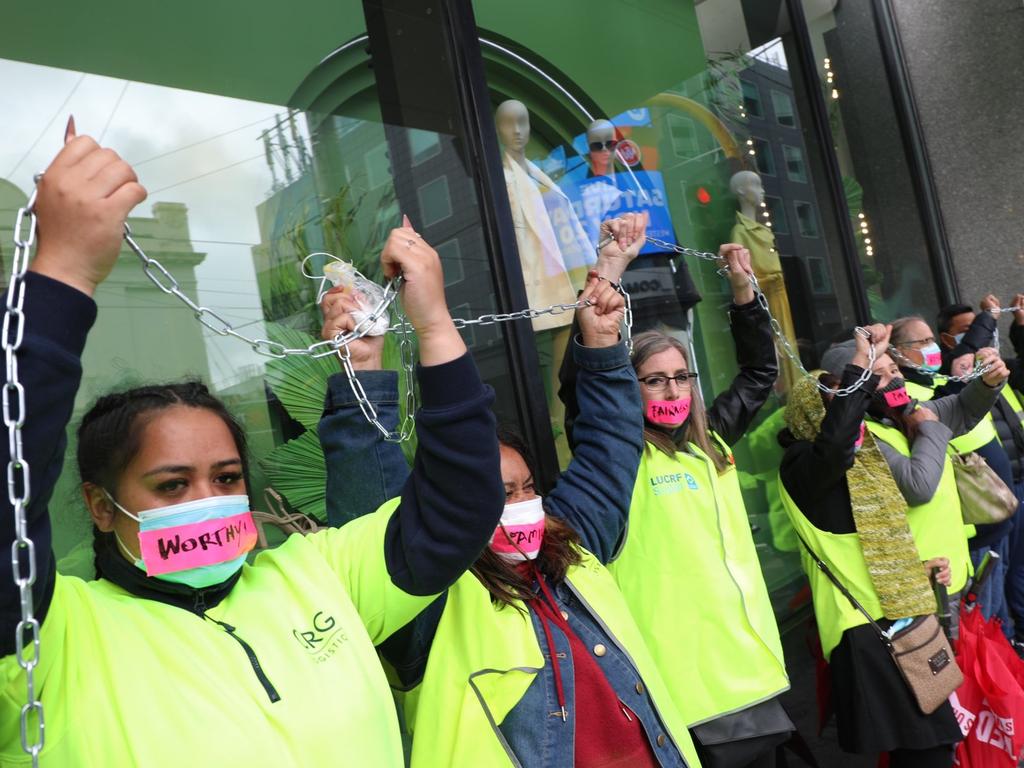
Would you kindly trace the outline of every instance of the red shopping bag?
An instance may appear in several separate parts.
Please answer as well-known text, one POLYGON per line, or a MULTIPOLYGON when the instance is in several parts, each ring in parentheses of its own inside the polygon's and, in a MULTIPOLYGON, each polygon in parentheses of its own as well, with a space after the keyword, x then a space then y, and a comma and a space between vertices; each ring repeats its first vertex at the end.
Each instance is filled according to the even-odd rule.
POLYGON ((1024 665, 1009 645, 997 622, 984 620, 979 610, 961 611, 960 633, 956 655, 965 679, 960 688, 949 698, 965 738, 956 749, 956 764, 962 768, 1016 768, 1024 743, 1024 665))

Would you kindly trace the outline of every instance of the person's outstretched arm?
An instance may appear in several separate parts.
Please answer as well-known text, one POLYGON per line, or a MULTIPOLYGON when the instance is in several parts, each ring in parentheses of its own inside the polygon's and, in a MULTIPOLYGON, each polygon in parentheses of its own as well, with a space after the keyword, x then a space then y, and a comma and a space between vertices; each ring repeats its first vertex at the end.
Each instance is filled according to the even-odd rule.
POLYGON ((400 301, 418 336, 421 362, 417 369, 421 402, 416 418, 418 444, 412 470, 399 495, 375 512, 314 536, 346 586, 375 643, 379 643, 408 622, 469 568, 490 540, 503 510, 505 498, 493 413, 493 391, 481 381, 479 373, 449 315, 444 296, 443 277, 437 253, 408 226, 393 230, 381 254, 386 278, 403 275, 400 301))
MULTIPOLYGON (((109 273, 120 250, 126 214, 147 196, 130 166, 109 150, 101 150, 90 137, 71 137, 39 182, 37 203, 39 248, 24 281, 24 339, 17 356, 18 379, 25 391, 25 423, 21 432, 24 457, 30 469, 30 502, 27 509, 28 537, 33 541, 38 574, 32 588, 36 619, 44 620, 50 605, 56 574, 51 545, 51 527, 47 507, 61 469, 66 445, 65 433, 81 378, 81 353, 97 312, 92 293, 109 273)), ((14 584, 12 559, 0 556, 0 657, 15 652, 15 630, 21 618, 19 591, 14 584)), ((9 554, 14 540, 13 508, 5 493, 0 504, 0 549, 9 554)), ((0 462, 6 468, 11 456, 7 439, 1 441, 0 462)))
MULTIPOLYGON (((348 377, 341 371, 329 377, 322 418, 318 426, 318 433, 325 460, 327 476, 326 501, 328 524, 338 526, 376 510, 387 500, 399 495, 411 471, 399 443, 385 440, 380 430, 366 419, 348 377)), ((349 344, 348 354, 358 382, 382 425, 391 432, 397 431, 399 419, 398 373, 382 367, 384 336, 369 336, 349 344)), ((322 338, 331 340, 339 333, 351 330, 355 324, 351 313, 362 307, 350 291, 335 287, 325 295, 321 304, 324 315, 322 338)))
POLYGON ((577 311, 581 336, 572 342, 572 353, 577 364, 576 393, 579 409, 575 422, 573 459, 545 500, 545 510, 550 514, 563 518, 581 535, 583 546, 596 555, 601 562, 608 562, 616 550, 627 520, 644 440, 642 406, 638 383, 624 342, 618 337, 625 304, 608 281, 601 281, 593 271, 580 298, 591 298, 595 305, 577 311))
POLYGON ((729 445, 734 445, 743 437, 751 422, 770 395, 778 374, 778 362, 767 312, 756 299, 749 277, 752 273, 749 251, 735 243, 722 245, 719 252, 729 269, 728 275, 733 291, 733 304, 730 310, 730 324, 740 370, 727 390, 716 397, 708 410, 708 425, 729 445))

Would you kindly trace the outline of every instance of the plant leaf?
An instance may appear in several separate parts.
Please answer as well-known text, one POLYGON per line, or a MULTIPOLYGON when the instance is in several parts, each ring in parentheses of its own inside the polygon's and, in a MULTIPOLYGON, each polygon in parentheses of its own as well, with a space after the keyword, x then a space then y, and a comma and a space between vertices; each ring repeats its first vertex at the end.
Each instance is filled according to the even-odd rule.
MULTIPOLYGON (((315 434, 323 409, 328 377, 341 371, 336 358, 330 356, 317 359, 304 355, 290 355, 285 358, 272 360, 266 364, 266 380, 291 417, 315 434)), ((308 334, 280 324, 268 323, 267 327, 270 338, 288 347, 303 348, 316 341, 308 334)))
POLYGON ((326 470, 324 456, 315 430, 308 430, 299 437, 277 447, 259 461, 269 485, 281 494, 294 509, 326 522, 326 470))

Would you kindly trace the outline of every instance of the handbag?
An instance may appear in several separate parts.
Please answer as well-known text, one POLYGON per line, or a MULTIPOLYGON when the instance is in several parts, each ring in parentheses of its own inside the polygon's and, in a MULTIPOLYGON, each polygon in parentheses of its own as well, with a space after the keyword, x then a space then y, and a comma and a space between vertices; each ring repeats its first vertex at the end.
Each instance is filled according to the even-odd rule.
POLYGON ((953 650, 935 614, 914 618, 911 624, 890 637, 879 625, 841 582, 800 536, 801 542, 818 567, 850 602, 867 620, 889 652, 900 674, 914 698, 921 712, 926 715, 935 712, 964 681, 963 674, 956 662, 953 650))
POLYGON ((1015 513, 1019 503, 1012 491, 976 451, 965 454, 950 453, 964 523, 970 524, 990 524, 1002 522, 1015 513))

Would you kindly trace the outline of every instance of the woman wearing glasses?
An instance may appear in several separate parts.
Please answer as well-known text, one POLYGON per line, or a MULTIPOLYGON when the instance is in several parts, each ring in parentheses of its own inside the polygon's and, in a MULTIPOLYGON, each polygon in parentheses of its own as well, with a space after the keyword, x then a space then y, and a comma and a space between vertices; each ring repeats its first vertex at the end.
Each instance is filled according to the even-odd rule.
MULTIPOLYGON (((636 335, 632 355, 645 408, 645 446, 634 489, 628 525, 609 564, 660 671, 689 727, 704 768, 773 767, 775 748, 794 728, 776 698, 789 687, 778 630, 753 542, 730 445, 739 441, 771 391, 779 370, 766 311, 757 302, 749 281, 750 253, 740 245, 728 244, 719 249, 734 293, 730 317, 740 371, 730 386, 705 410, 686 347, 675 337, 656 330, 636 335)), ((599 261, 597 270, 614 279, 626 266, 599 261)))

